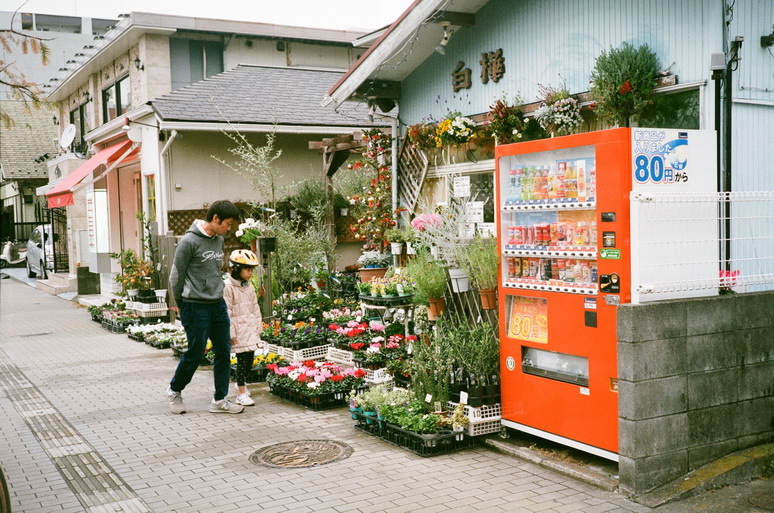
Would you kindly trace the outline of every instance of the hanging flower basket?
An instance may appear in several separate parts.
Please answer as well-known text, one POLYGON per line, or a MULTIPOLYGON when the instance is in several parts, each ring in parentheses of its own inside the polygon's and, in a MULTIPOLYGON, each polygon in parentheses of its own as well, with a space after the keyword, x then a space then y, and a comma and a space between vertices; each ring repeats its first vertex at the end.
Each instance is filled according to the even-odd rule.
POLYGON ((467 273, 464 269, 455 268, 451 268, 449 271, 449 275, 452 287, 453 292, 457 293, 461 293, 469 291, 469 277, 467 273))

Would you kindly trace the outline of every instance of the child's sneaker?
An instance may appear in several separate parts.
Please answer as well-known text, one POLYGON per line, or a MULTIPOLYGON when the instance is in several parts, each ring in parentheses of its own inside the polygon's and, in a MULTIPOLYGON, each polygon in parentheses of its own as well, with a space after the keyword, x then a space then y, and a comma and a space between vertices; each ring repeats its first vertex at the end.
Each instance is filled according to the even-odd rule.
POLYGON ((183 402, 181 393, 173 391, 170 386, 165 393, 168 399, 171 412, 175 414, 180 414, 185 413, 186 409, 183 402))
POLYGON ((254 399, 253 401, 247 392, 246 394, 239 394, 237 397, 236 402, 238 405, 247 406, 251 406, 255 405, 254 399))
POLYGON ((227 398, 217 401, 213 399, 210 405, 209 412, 216 413, 225 413, 236 414, 241 413, 244 409, 243 405, 236 404, 232 402, 227 398))

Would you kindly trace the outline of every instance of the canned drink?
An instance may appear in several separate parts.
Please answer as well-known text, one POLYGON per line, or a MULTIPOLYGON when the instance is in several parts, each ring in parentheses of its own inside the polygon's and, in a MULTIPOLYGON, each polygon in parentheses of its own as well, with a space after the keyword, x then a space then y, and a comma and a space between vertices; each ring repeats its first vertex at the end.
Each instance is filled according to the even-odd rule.
POLYGON ((553 281, 558 281, 559 279, 559 260, 555 260, 552 262, 551 269, 551 275, 550 279, 553 281))
POLYGON ((551 238, 550 235, 550 227, 551 225, 546 223, 546 224, 541 225, 542 231, 542 246, 549 246, 551 238))
POLYGON ((598 269, 597 265, 591 265, 591 283, 597 283, 598 281, 598 269))
POLYGON ((529 278, 530 260, 529 258, 522 257, 521 260, 521 266, 520 277, 525 278, 529 278))
POLYGON ((549 245, 554 246, 558 245, 559 239, 559 232, 558 234, 559 227, 559 223, 551 223, 549 226, 550 234, 550 238, 549 245))
POLYGON ((550 281, 552 274, 552 261, 549 257, 543 260, 541 267, 541 279, 545 281, 550 281))
POLYGON ((576 282, 575 267, 575 260, 571 259, 567 259, 565 262, 565 282, 572 283, 576 282))
POLYGON ((525 226, 518 225, 513 227, 513 240, 512 244, 519 245, 525 245, 525 226))
POLYGON ((535 226, 533 225, 528 225, 530 226, 525 226, 525 243, 528 245, 534 245, 535 243, 535 226))
POLYGON ((508 278, 515 278, 516 276, 516 261, 517 259, 513 257, 507 259, 508 261, 508 278))
POLYGON ((565 243, 568 245, 574 245, 575 227, 572 223, 568 223, 564 223, 565 225, 565 243))
POLYGON ((535 279, 539 276, 540 270, 539 272, 540 266, 540 259, 536 258, 530 258, 529 278, 535 279))
POLYGON ((588 230, 587 223, 583 222, 578 222, 575 228, 573 240, 573 244, 576 246, 582 246, 586 245, 588 230))
POLYGON ((560 222, 557 225, 557 241, 558 245, 562 245, 566 244, 566 229, 567 231, 566 224, 568 223, 560 222))
POLYGON ((589 231, 588 244, 594 246, 598 245, 597 244, 597 226, 596 221, 593 221, 589 223, 589 231))
POLYGON ((557 270, 558 280, 563 282, 566 281, 567 276, 566 275, 566 260, 562 259, 558 259, 556 262, 556 266, 557 270))
POLYGON ((591 283, 591 267, 588 261, 581 263, 581 283, 587 284, 591 283))

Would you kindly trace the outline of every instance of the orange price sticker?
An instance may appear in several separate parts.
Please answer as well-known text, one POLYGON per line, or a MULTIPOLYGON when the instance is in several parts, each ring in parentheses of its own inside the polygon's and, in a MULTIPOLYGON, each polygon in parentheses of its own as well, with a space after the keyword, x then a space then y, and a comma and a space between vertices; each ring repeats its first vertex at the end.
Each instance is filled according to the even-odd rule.
POLYGON ((547 343, 548 332, 547 315, 547 300, 542 298, 530 298, 515 296, 508 297, 509 305, 508 337, 539 343, 547 343))

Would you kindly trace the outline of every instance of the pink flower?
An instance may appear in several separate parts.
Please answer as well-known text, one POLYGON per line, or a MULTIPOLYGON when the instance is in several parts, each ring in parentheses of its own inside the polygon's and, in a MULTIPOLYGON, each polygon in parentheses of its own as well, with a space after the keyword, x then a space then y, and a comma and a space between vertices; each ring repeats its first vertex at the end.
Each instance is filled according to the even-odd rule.
POLYGON ((387 327, 383 324, 376 321, 371 321, 369 326, 371 330, 378 331, 384 331, 387 327))
POLYGON ((442 217, 438 214, 431 213, 427 214, 421 214, 415 217, 411 222, 412 227, 420 231, 424 231, 428 228, 436 228, 441 225, 442 217))
POLYGON ((389 349, 396 349, 400 347, 400 344, 395 342, 389 342, 386 344, 386 348, 389 349))

